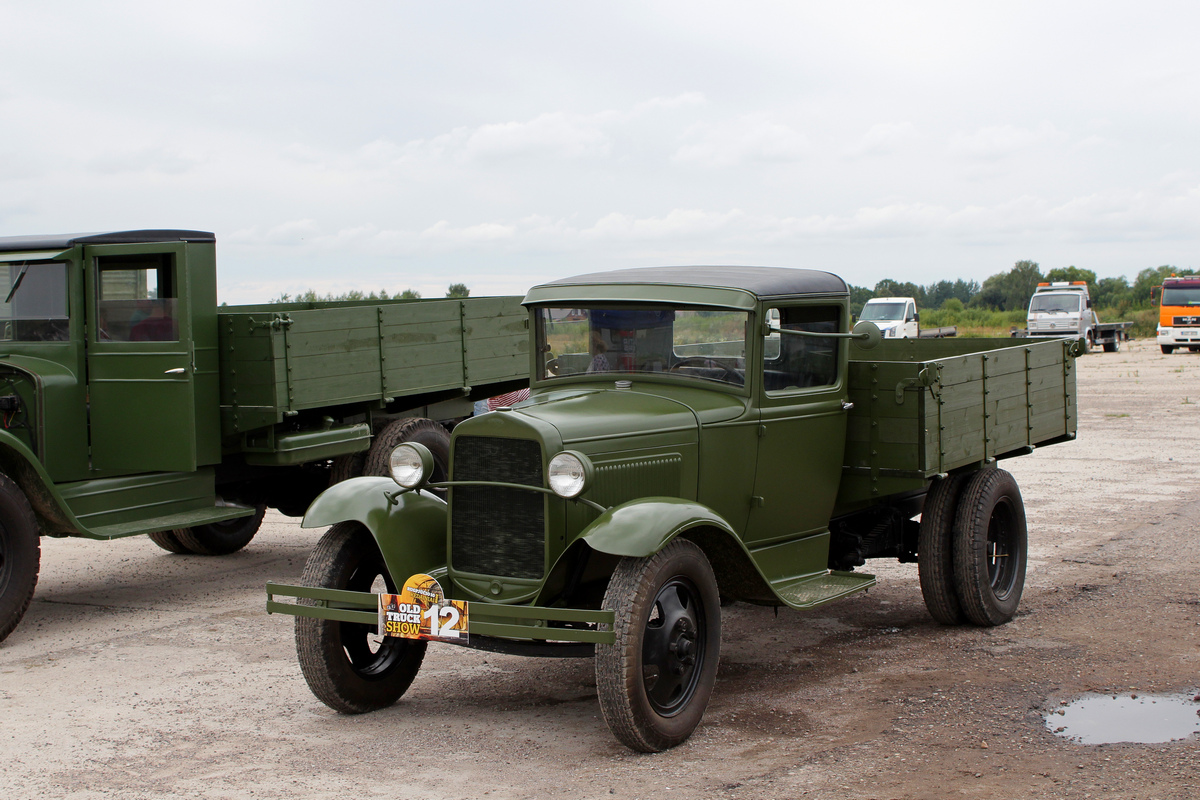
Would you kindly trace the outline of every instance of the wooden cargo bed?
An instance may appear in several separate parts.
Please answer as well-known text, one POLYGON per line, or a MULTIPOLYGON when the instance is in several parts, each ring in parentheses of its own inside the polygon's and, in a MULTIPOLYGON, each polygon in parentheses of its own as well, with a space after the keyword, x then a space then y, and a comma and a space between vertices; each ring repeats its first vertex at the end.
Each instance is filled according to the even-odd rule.
POLYGON ((309 409, 372 401, 393 402, 398 398, 410 398, 413 408, 441 395, 465 392, 469 387, 494 386, 507 392, 506 384, 527 380, 529 368, 527 314, 516 296, 461 299, 294 304, 222 308, 219 313, 222 431, 227 435, 277 424, 287 415, 309 409))
POLYGON ((854 405, 849 414, 840 507, 919 488, 935 475, 1030 451, 1037 446, 1074 438, 1077 425, 1075 375, 1071 340, 1017 341, 1010 339, 944 339, 936 340, 885 340, 868 352, 852 346, 849 374, 849 399, 854 405))

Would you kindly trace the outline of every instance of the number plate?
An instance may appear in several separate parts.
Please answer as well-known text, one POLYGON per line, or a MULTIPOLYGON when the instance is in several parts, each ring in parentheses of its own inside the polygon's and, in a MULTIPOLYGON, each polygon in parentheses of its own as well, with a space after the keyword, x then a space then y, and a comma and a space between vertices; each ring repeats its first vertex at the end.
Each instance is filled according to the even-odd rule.
POLYGON ((1200 332, 1194 329, 1184 329, 1180 331, 1180 336, 1187 338, 1192 338, 1197 337, 1200 332))
POLYGON ((378 594, 378 631, 381 636, 426 640, 463 642, 469 639, 468 606, 467 601, 447 600, 438 581, 432 577, 424 574, 418 574, 409 578, 399 594, 378 594))

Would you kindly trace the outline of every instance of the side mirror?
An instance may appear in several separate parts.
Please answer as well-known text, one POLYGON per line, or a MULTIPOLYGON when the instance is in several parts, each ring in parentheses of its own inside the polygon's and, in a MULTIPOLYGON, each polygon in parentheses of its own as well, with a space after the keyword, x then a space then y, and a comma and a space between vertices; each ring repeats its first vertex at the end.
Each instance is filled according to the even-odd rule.
POLYGON ((882 335, 877 325, 871 321, 861 320, 853 328, 851 332, 854 342, 860 349, 867 350, 871 350, 878 346, 882 339, 882 335))
POLYGON ((919 323, 920 319, 920 317, 919 312, 915 312, 913 315, 913 321, 919 323))

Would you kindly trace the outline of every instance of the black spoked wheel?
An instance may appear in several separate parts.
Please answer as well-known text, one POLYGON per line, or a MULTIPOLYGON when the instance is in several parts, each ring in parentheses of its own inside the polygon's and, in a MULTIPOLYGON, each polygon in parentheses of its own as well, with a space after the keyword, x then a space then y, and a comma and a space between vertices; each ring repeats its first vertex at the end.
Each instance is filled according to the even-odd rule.
POLYGON ((970 475, 958 474, 935 480, 926 496, 919 532, 918 545, 918 572, 922 594, 928 610, 937 622, 948 625, 961 623, 966 620, 955 587, 953 550, 954 524, 960 493, 970 475))
POLYGON ((36 518, 21 488, 5 475, 0 474, 0 641, 4 640, 19 624, 30 604, 37 583, 40 567, 40 541, 36 518))
MULTIPOLYGON (((258 505, 253 514, 231 520, 186 528, 176 529, 170 532, 186 552, 204 555, 226 555, 242 549, 252 540, 261 526, 266 510, 265 505, 258 505)), ((151 536, 157 545, 164 546, 160 541, 151 536)))
POLYGON ((1000 625, 1012 619, 1018 609, 1026 572, 1027 550, 1027 525, 1019 487, 1011 474, 1001 469, 988 469, 975 473, 964 488, 957 511, 954 553, 956 585, 963 612, 972 623, 983 626, 1000 625))
MULTIPOLYGON (((295 623, 297 653, 303 674, 314 695, 329 707, 346 714, 364 713, 392 705, 405 693, 419 670, 426 650, 427 642, 379 636, 375 625, 297 617, 295 623)), ((301 582, 305 585, 365 592, 396 592, 397 588, 388 573, 373 537, 359 522, 343 522, 331 527, 318 543, 306 564, 301 582)))
POLYGON ((615 611, 615 644, 597 646, 596 662, 597 684, 602 712, 613 733, 624 745, 641 752, 658 752, 681 744, 692 734, 702 718, 715 682, 720 645, 719 595, 711 566, 699 546, 678 538, 651 558, 623 558, 614 573, 603 606, 615 611))

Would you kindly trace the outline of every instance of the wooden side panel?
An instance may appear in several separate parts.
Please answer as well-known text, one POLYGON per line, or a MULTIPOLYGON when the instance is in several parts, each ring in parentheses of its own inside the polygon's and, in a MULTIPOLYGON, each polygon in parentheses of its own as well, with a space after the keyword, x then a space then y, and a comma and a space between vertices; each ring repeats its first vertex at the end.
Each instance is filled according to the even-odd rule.
POLYGON ((364 402, 389 402, 395 398, 463 391, 466 387, 528 378, 528 334, 525 327, 526 313, 516 297, 285 305, 222 310, 219 321, 222 427, 226 434, 255 429, 281 421, 287 413, 364 402))

